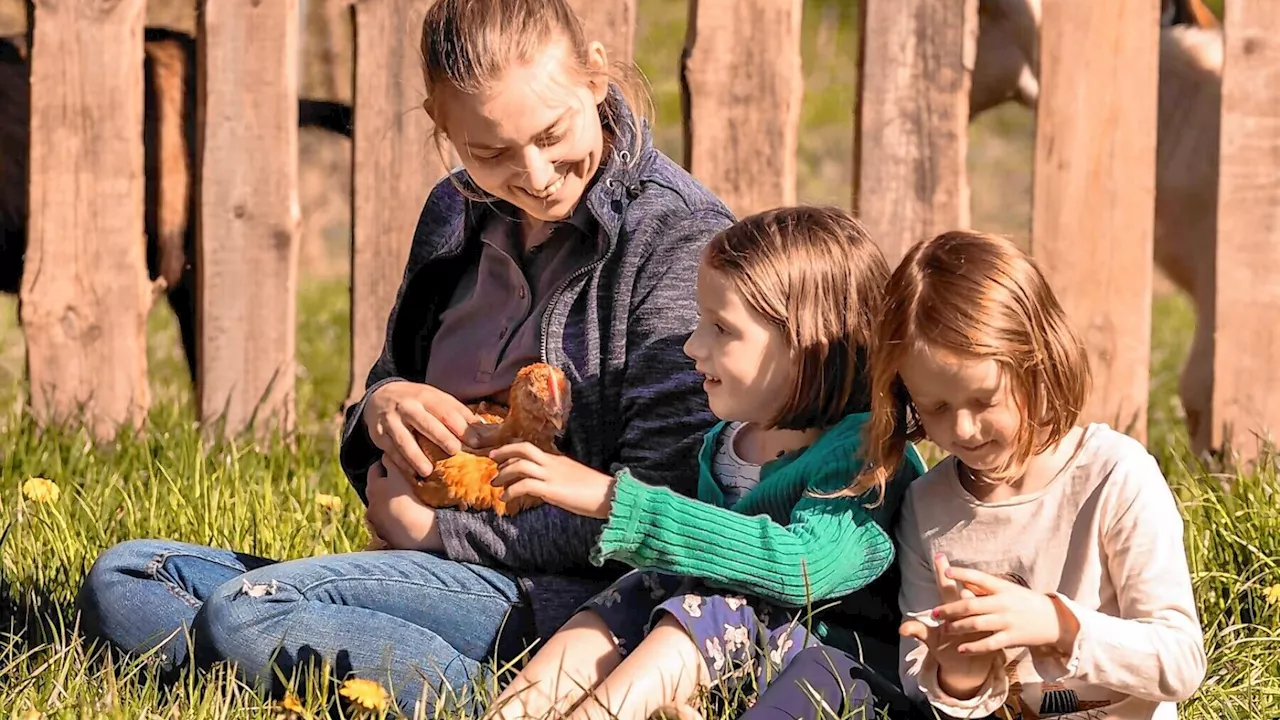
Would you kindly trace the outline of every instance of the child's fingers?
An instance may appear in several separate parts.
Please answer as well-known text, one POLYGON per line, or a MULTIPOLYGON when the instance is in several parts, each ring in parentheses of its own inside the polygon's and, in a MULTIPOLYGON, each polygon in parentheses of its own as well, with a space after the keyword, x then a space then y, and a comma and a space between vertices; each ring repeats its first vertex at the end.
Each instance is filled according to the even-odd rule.
POLYGON ((509 503, 521 497, 532 496, 542 498, 542 493, 539 491, 543 484, 540 480, 526 477, 515 481, 505 486, 502 499, 505 503, 509 503))
POLYGON ((995 594, 1013 587, 1018 587, 1007 581, 992 575, 971 568, 955 567, 949 567, 947 577, 980 595, 988 595, 995 594))
POLYGON ((946 555, 938 552, 934 557, 934 564, 935 579, 943 604, 960 600, 960 584, 950 579, 951 567, 946 555))
POLYGON ((990 614, 1000 610, 1003 606, 1003 600, 994 596, 978 596, 965 599, 961 599, 938 606, 933 611, 932 616, 936 619, 942 621, 950 621, 970 616, 990 614))
POLYGON ((991 614, 966 617, 953 621, 945 625, 946 632, 953 635, 961 635, 981 633, 986 634, 995 633, 1007 629, 1008 623, 1002 616, 991 614))
POLYGON ((1011 645, 1011 637, 1007 631, 1000 631, 961 645, 956 650, 962 654, 982 654, 1002 650, 1011 645))
POLYGON ((508 462, 522 460, 533 463, 539 463, 542 458, 542 452, 535 446, 530 443, 523 442, 495 448, 488 453, 488 457, 500 466, 508 462))
POLYGON ((508 487, 522 480, 529 479, 541 479, 540 466, 529 460, 521 458, 515 458, 500 464, 497 476, 491 482, 491 486, 500 488, 508 487))
POLYGON ((929 629, 925 624, 917 620, 911 619, 900 624, 899 633, 901 637, 914 638, 923 642, 927 640, 929 629))

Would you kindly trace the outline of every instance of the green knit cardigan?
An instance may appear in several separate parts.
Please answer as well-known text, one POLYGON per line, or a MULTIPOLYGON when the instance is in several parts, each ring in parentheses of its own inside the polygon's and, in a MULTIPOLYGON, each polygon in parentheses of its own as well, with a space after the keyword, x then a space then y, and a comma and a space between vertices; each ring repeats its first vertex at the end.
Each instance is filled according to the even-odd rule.
POLYGON ((758 596, 786 606, 799 607, 847 595, 866 586, 889 568, 895 558, 891 526, 907 483, 924 473, 924 462, 909 444, 905 472, 898 472, 882 499, 872 490, 857 497, 818 498, 811 492, 828 493, 848 486, 861 469, 861 434, 870 414, 860 413, 846 416, 810 446, 763 465, 759 484, 729 508, 723 495, 710 470, 725 421, 708 431, 701 452, 697 500, 639 482, 625 469, 618 474, 611 511, 591 558, 596 565, 612 559, 636 567, 701 578, 710 584, 758 596))

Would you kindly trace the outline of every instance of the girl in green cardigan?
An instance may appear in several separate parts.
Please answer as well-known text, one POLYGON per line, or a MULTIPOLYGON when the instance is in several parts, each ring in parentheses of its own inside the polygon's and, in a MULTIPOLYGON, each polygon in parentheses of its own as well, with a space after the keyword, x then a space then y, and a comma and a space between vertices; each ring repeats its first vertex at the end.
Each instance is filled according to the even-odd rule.
POLYGON ((836 600, 858 620, 896 640, 896 580, 888 574, 895 559, 890 527, 906 485, 925 470, 913 449, 893 481, 846 491, 861 469, 861 437, 870 407, 866 362, 889 271, 881 252, 856 221, 838 210, 788 207, 751 216, 714 237, 704 253, 696 285, 701 319, 684 347, 702 374, 711 409, 722 420, 704 439, 697 500, 648 484, 624 470, 612 477, 523 443, 490 452, 502 468, 494 485, 505 486, 508 499, 530 494, 574 513, 605 520, 592 562, 617 560, 637 568, 584 606, 531 660, 492 707, 492 717, 646 718, 661 706, 685 706, 700 688, 733 689, 741 680, 754 679, 759 687, 803 647, 833 639, 825 624, 812 622, 807 608, 821 609, 836 600))

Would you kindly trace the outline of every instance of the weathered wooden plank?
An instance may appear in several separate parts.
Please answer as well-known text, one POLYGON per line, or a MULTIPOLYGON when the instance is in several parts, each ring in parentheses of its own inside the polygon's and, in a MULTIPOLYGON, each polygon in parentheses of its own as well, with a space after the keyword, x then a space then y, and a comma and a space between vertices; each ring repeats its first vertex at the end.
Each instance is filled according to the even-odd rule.
POLYGON ((684 95, 685 165, 696 177, 723 200, 738 217, 781 205, 794 204, 796 195, 796 157, 803 84, 800 49, 802 0, 692 0, 681 77, 684 95))
POLYGON ((636 0, 570 0, 570 4, 583 22, 587 40, 598 40, 604 45, 611 61, 615 62, 630 63, 633 59, 636 16, 636 0))
POLYGON ((300 226, 297 173, 297 93, 298 17, 296 0, 217 0, 203 3, 200 15, 202 149, 200 231, 200 363, 199 413, 202 421, 224 420, 227 433, 235 433, 256 422, 261 429, 291 428, 294 418, 296 289, 300 226))
POLYGON ((1247 461, 1260 451, 1258 439, 1274 440, 1280 432, 1280 325, 1280 287, 1274 272, 1280 265, 1280 5, 1272 0, 1232 0, 1225 18, 1225 54, 1223 88, 1215 310, 1214 378, 1211 427, 1214 447, 1227 443, 1247 461))
POLYGON ((1072 0, 1045 0, 1043 12, 1033 205, 1032 247, 1067 314, 1087 345, 1093 376, 1093 390, 1083 420, 1104 421, 1144 439, 1146 431, 1151 325, 1152 258, 1156 135, 1159 4, 1154 2, 1083 3, 1072 0))
POLYGON ((419 47, 423 17, 432 0, 364 0, 356 5, 355 164, 354 208, 355 246, 352 252, 351 285, 351 380, 348 402, 355 402, 364 394, 365 380, 386 339, 387 321, 401 281, 418 217, 432 187, 447 172, 431 138, 432 120, 422 108, 422 71, 419 47))
POLYGON ((969 226, 969 198, 966 166, 969 89, 976 50, 977 28, 977 0, 938 2, 931 0, 863 0, 861 26, 860 81, 856 111, 853 206, 892 264, 897 262, 912 244, 950 229, 969 226))
POLYGON ((27 342, 27 356, 32 406, 40 421, 84 421, 98 438, 106 439, 122 426, 137 426, 144 420, 149 403, 146 349, 146 317, 153 299, 145 264, 143 146, 143 48, 144 0, 77 0, 73 2, 41 0, 35 4, 31 100, 29 241, 21 290, 21 318, 27 342))

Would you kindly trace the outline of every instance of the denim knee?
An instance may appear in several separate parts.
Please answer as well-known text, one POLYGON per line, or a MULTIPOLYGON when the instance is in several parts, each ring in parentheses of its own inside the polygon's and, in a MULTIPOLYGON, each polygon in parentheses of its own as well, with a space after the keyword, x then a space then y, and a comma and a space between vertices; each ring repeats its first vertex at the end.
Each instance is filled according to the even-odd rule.
POLYGON ((155 540, 141 539, 122 542, 107 549, 98 556, 88 572, 77 593, 76 606, 81 614, 81 628, 84 633, 92 637, 101 637, 104 626, 104 618, 113 613, 127 612, 126 599, 122 595, 130 581, 146 577, 148 565, 163 551, 164 542, 155 540))
POLYGON ((287 674, 293 670, 293 660, 278 653, 284 637, 271 637, 263 631, 287 627, 287 616, 297 608, 301 597, 293 588, 275 583, 255 584, 238 577, 222 586, 209 596, 195 616, 192 629, 195 645, 194 659, 197 667, 207 669, 220 661, 234 665, 241 680, 257 687, 259 692, 272 693, 277 687, 273 666, 287 674))

